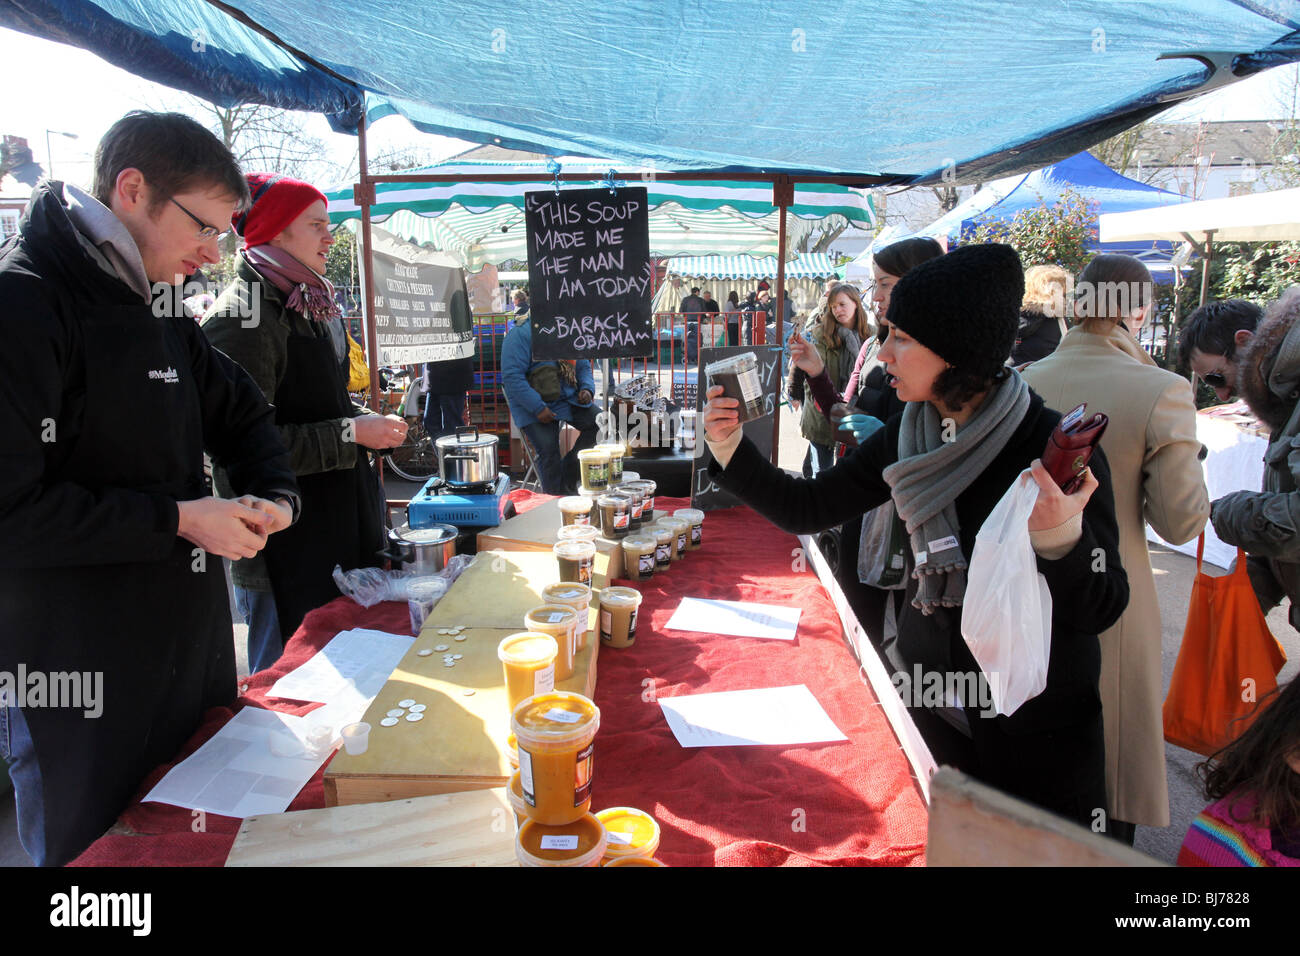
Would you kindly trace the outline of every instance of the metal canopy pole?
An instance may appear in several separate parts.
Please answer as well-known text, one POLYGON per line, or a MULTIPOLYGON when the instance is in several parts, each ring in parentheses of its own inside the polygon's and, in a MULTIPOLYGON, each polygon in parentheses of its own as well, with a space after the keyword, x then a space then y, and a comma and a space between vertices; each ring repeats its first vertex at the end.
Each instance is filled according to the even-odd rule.
POLYGON ((370 370, 370 390, 371 400, 377 410, 379 399, 378 355, 375 319, 373 258, 371 207, 376 201, 374 180, 369 176, 366 141, 367 120, 363 118, 358 131, 360 181, 353 189, 354 201, 361 211, 362 225, 361 231, 362 251, 360 262, 363 272, 364 304, 364 317, 366 329, 366 355, 370 370))
MULTIPOLYGON (((778 253, 777 260, 776 293, 774 299, 776 306, 775 342, 771 344, 780 348, 784 343, 785 259, 787 244, 786 220, 788 207, 794 203, 794 182, 789 176, 780 176, 773 182, 773 204, 779 211, 778 253)), ((780 413, 779 390, 774 405, 773 437, 771 458, 772 464, 777 464, 779 456, 780 413)))

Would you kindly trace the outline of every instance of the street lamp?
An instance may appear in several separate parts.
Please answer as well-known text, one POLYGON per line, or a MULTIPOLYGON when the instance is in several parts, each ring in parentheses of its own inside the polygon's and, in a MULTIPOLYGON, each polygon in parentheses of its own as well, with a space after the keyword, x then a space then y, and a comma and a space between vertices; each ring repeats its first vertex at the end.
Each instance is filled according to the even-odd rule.
POLYGON ((50 180, 54 178, 52 162, 52 153, 50 139, 51 134, 60 135, 72 139, 79 139, 78 135, 74 133, 68 132, 57 131, 46 129, 45 133, 47 141, 47 154, 48 162, 47 175, 50 180))

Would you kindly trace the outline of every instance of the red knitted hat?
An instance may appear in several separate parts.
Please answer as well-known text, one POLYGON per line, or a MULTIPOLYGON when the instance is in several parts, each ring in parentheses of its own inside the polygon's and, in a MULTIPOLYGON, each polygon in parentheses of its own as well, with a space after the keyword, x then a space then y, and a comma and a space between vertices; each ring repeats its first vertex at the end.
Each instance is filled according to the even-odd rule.
POLYGON ((315 201, 319 200, 328 204, 327 197, 318 189, 309 183, 278 174, 254 173, 246 176, 253 202, 247 212, 237 214, 231 221, 235 231, 243 237, 247 246, 252 247, 265 244, 278 235, 315 201))

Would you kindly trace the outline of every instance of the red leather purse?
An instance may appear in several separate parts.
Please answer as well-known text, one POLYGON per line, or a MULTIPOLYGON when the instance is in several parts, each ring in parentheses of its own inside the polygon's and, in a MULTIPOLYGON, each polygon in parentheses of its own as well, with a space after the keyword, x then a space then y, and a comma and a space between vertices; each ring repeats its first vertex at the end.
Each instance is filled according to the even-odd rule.
POLYGON ((1082 475, 1108 424, 1108 417, 1101 412, 1084 421, 1086 403, 1078 406, 1062 418, 1050 437, 1041 459, 1045 468, 1065 494, 1072 494, 1082 483, 1082 475))

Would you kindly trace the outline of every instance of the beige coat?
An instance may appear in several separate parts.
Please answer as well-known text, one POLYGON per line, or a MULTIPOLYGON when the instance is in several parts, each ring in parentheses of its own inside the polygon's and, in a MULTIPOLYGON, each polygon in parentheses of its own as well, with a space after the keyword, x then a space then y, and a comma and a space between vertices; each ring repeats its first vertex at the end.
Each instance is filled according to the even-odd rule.
POLYGON ((1209 515, 1209 500, 1200 463, 1192 390, 1187 380, 1158 367, 1127 331, 1115 325, 1106 332, 1092 332, 1078 326, 1067 333, 1054 353, 1028 367, 1023 376, 1049 407, 1065 413, 1085 401, 1089 412, 1103 412, 1111 419, 1101 444, 1110 465, 1120 537, 1120 551, 1130 586, 1130 604, 1116 625, 1100 635, 1102 662, 1100 684, 1105 734, 1107 790, 1111 816, 1124 822, 1163 827, 1170 825, 1162 715, 1161 622, 1145 534, 1144 519, 1167 541, 1182 544, 1199 535, 1209 515))

